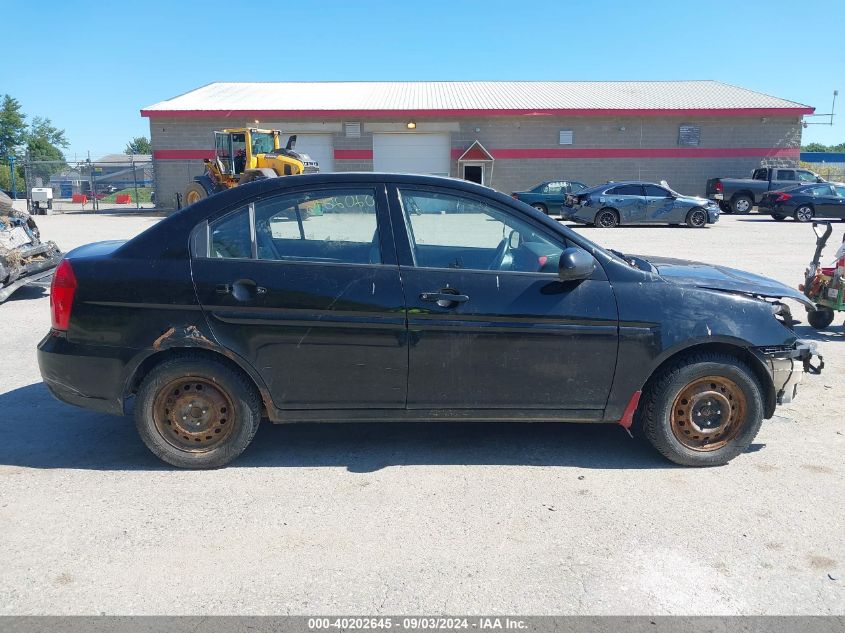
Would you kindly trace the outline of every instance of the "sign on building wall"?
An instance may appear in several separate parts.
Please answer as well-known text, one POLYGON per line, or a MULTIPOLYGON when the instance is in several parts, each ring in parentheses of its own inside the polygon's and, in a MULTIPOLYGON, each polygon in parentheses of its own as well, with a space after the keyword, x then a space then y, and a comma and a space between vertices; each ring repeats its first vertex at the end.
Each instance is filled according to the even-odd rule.
POLYGON ((685 124, 681 124, 679 130, 679 137, 678 144, 681 146, 699 146, 700 142, 700 126, 685 124))

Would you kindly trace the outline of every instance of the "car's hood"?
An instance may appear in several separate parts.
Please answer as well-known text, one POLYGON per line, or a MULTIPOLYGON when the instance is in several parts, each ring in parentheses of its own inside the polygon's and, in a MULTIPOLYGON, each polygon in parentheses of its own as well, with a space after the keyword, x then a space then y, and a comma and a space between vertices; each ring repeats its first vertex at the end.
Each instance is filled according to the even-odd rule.
POLYGON ((782 283, 766 277, 723 266, 663 257, 639 256, 657 269, 657 273, 668 282, 710 289, 771 298, 787 298, 795 300, 809 307, 815 307, 801 292, 782 283))

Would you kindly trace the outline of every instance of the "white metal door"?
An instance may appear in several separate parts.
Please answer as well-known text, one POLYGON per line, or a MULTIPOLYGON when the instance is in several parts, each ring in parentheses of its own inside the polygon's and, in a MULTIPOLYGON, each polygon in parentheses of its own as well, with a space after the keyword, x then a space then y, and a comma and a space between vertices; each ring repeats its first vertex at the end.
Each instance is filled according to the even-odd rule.
POLYGON ((388 134, 373 134, 373 163, 375 172, 397 172, 448 176, 450 172, 450 134, 428 134, 406 133, 388 134))
POLYGON ((303 134, 297 133, 297 141, 295 149, 298 152, 305 153, 318 162, 320 168, 320 172, 330 172, 334 171, 334 157, 333 136, 329 134, 303 134))

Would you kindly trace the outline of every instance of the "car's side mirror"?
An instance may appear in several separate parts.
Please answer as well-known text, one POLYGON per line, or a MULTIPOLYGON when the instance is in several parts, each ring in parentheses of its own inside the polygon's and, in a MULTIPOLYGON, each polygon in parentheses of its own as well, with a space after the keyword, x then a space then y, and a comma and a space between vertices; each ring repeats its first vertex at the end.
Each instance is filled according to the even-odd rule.
POLYGON ((581 248, 571 247, 564 250, 561 254, 559 261, 559 268, 558 272, 560 280, 566 282, 570 281, 583 280, 589 278, 595 270, 595 259, 591 254, 581 248))

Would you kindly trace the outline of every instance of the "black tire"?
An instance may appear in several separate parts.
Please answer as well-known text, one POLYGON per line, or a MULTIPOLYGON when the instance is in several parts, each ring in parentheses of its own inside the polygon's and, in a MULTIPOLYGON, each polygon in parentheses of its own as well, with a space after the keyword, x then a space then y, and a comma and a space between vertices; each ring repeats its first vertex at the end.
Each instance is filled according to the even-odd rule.
POLYGON ((534 203, 530 205, 535 209, 547 215, 548 215, 548 210, 546 206, 544 204, 540 203, 534 203))
POLYGON ((209 469, 224 466, 239 456, 251 442, 258 428, 261 418, 260 400, 254 385, 244 376, 220 362, 197 356, 186 355, 165 361, 153 368, 144 379, 138 392, 135 409, 136 427, 144 443, 154 454, 167 463, 180 468, 197 469, 209 469), (203 402, 213 404, 218 395, 224 396, 226 406, 214 410, 208 419, 193 415, 193 411, 204 406, 203 402), (184 441, 182 437, 183 427, 175 425, 179 412, 185 412, 185 406, 191 409, 182 420, 190 416, 186 426, 203 424, 203 429, 185 429, 184 441), (170 391, 171 385, 196 381, 192 393, 189 387, 182 390, 175 401, 170 391), (156 416, 154 412, 171 404, 173 411, 163 408, 170 415, 156 416), (204 392, 198 389, 198 384, 207 386, 204 392), (185 404, 185 398, 198 398, 185 404), (214 434, 222 432, 219 438, 214 434), (184 448, 190 443, 191 449, 184 448))
POLYGON ((785 220, 786 216, 781 214, 774 214, 774 213, 770 215, 774 220, 779 222, 785 220))
MULTIPOLYGON (((704 352, 679 358, 650 381, 637 412, 638 424, 650 442, 661 454, 674 463, 687 466, 712 466, 723 465, 746 450, 758 433, 763 419, 763 391, 758 379, 748 366, 733 356, 711 352, 704 352), (735 403, 725 409, 728 419, 719 426, 703 432, 690 422, 679 421, 675 414, 686 413, 690 419, 704 411, 710 416, 718 404, 714 405, 709 395, 701 395, 703 407, 695 413, 694 403, 679 399, 686 390, 699 383, 706 383, 714 378, 718 381, 711 386, 715 387, 722 381, 736 389, 736 395, 730 402, 735 403), (688 444, 701 442, 697 433, 705 434, 717 431, 710 446, 694 448, 688 444), (688 406, 688 411, 676 411, 675 406, 688 406), (685 433, 683 442, 679 439, 680 430, 685 433), (718 432, 724 435, 720 441, 718 432)), ((716 398, 728 401, 719 390, 714 388, 712 392, 716 398)), ((734 392, 728 390, 728 397, 734 392)), ((714 412, 721 415, 720 409, 714 412)))
POLYGON ((616 228, 619 224, 619 214, 613 209, 606 208, 600 210, 595 217, 595 226, 601 228, 616 228))
POLYGON ((186 188, 184 194, 184 203, 186 207, 208 197, 208 194, 206 190, 200 183, 192 182, 186 188))
POLYGON ((829 326, 834 320, 834 310, 824 307, 817 307, 816 309, 808 312, 808 322, 810 326, 817 330, 823 330, 829 326))
POLYGON ((705 228, 708 220, 707 212, 703 209, 699 208, 695 208, 690 210, 687 216, 686 221, 687 226, 691 228, 705 228))
POLYGON ((754 203, 751 197, 744 195, 734 196, 731 202, 731 209, 734 214, 747 214, 751 212, 754 203))
POLYGON ((729 214, 733 213, 732 205, 728 202, 723 201, 719 201, 718 204, 722 213, 729 214))
POLYGON ((794 219, 799 222, 805 223, 807 222, 811 222, 814 216, 814 211, 812 207, 808 205, 801 205, 797 207, 794 213, 794 219))

